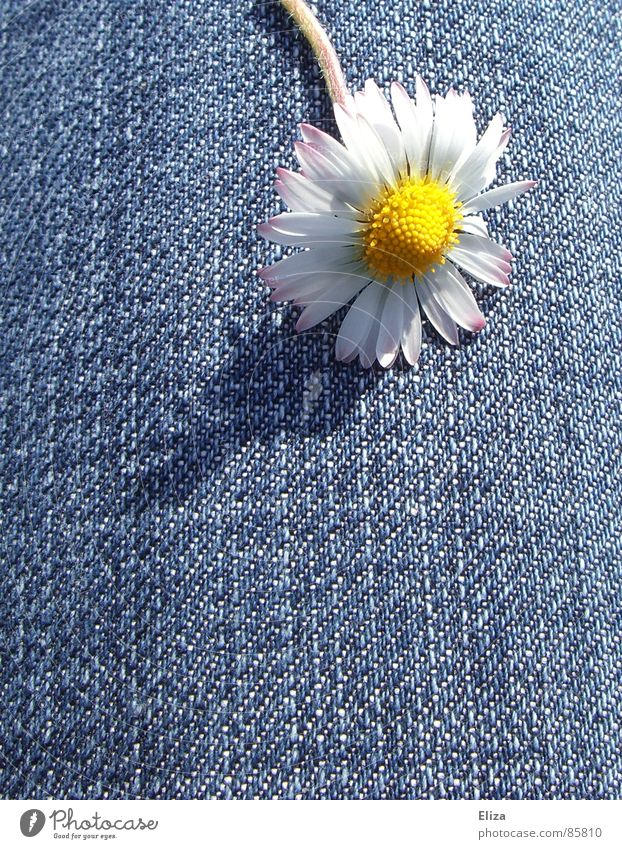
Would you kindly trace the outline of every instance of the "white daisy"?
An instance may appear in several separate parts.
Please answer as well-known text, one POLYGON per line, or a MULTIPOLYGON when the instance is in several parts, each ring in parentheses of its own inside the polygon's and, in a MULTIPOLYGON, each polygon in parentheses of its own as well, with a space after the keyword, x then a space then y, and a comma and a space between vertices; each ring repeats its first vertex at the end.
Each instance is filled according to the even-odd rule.
POLYGON ((401 349, 410 365, 418 360, 421 343, 420 306, 439 334, 452 344, 458 344, 457 324, 470 331, 480 331, 486 323, 457 265, 478 281, 495 286, 508 286, 511 253, 488 238, 486 225, 479 213, 507 201, 535 185, 533 180, 512 183, 481 193, 494 178, 497 163, 511 136, 498 113, 477 142, 471 96, 450 90, 445 97, 435 95, 434 103, 422 78, 416 78, 416 100, 412 100, 399 82, 390 87, 393 109, 372 79, 343 105, 335 103, 335 116, 344 144, 309 124, 301 124, 303 141, 294 144, 301 172, 278 168, 277 192, 290 209, 259 226, 260 235, 281 245, 305 248, 258 272, 273 290, 272 299, 305 306, 296 325, 298 330, 309 329, 355 299, 341 325, 336 344, 337 359, 351 362, 357 355, 365 368, 377 361, 384 367, 392 365, 401 349))

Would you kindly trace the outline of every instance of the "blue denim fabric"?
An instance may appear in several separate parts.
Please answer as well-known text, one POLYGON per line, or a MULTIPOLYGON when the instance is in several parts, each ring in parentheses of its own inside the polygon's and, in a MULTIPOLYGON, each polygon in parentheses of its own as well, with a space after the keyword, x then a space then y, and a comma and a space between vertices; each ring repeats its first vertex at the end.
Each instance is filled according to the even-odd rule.
POLYGON ((510 290, 478 289, 488 327, 453 350, 427 329, 419 367, 370 372, 334 362, 333 345, 341 314, 313 333, 294 334, 295 308, 271 304, 254 270, 280 255, 255 234, 255 225, 280 208, 271 188, 276 165, 293 166, 297 123, 306 120, 336 133, 330 105, 311 53, 275 2, 1 2, 1 172, 3 561, 0 577, 2 758, 0 791, 4 797, 614 798, 622 791, 622 597, 621 518, 622 309, 620 287, 620 41, 615 22, 619 4, 464 0, 318 2, 353 86, 399 79, 412 91, 417 70, 436 91, 469 87, 480 127, 500 108, 515 131, 501 168, 501 179, 540 178, 538 190, 488 217, 492 232, 516 257, 510 290))

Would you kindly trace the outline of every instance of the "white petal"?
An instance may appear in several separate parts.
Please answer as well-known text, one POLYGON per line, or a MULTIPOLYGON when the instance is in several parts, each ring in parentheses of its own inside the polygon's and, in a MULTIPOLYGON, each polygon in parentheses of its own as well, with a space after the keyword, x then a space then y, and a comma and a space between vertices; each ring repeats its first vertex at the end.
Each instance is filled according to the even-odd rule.
POLYGON ((429 147, 433 124, 433 113, 432 102, 427 87, 419 75, 416 82, 417 102, 413 102, 402 85, 398 83, 393 83, 391 90, 393 104, 401 130, 411 175, 413 177, 421 176, 427 169, 429 147))
POLYGON ((293 276, 299 276, 319 271, 336 270, 353 263, 359 258, 360 251, 351 247, 339 246, 325 246, 299 252, 284 258, 270 266, 263 268, 258 272, 259 276, 268 281, 281 280, 293 276))
POLYGON ((444 311, 459 325, 474 332, 482 330, 486 322, 478 307, 472 294, 459 272, 447 261, 444 265, 437 266, 434 272, 430 272, 424 276, 435 298, 444 311))
POLYGON ((497 167, 497 162, 505 150, 511 135, 511 128, 507 128, 502 134, 498 145, 496 149, 490 157, 487 165, 484 171, 479 191, 483 189, 491 183, 495 179, 497 167))
POLYGON ((379 182, 389 186, 395 185, 399 176, 380 138, 370 123, 361 115, 357 115, 357 121, 358 137, 361 148, 365 153, 370 170, 377 175, 379 182))
POLYGON ((353 110, 344 107, 337 103, 333 106, 333 110, 339 131, 344 144, 350 153, 356 151, 358 146, 356 140, 356 106, 353 110))
POLYGON ((416 294, 414 285, 411 281, 402 286, 403 306, 403 325, 401 343, 405 358, 410 365, 415 365, 419 357, 421 346, 421 321, 419 303, 416 294))
POLYGON ((437 94, 434 99, 436 106, 434 114, 434 125, 432 129, 432 139, 430 143, 430 158, 427 171, 434 180, 439 180, 448 174, 457 157, 452 158, 450 153, 453 144, 454 130, 456 124, 455 113, 455 94, 452 88, 445 98, 437 94))
POLYGON ((468 214, 481 211, 495 207, 507 202, 532 188, 537 185, 537 181, 527 180, 507 184, 488 191, 466 202, 461 212, 468 214))
POLYGON ((346 166, 331 158, 331 154, 322 152, 306 143, 295 142, 294 147, 304 175, 308 177, 321 188, 357 208, 362 208, 367 202, 370 192, 374 191, 377 185, 372 175, 366 174, 365 180, 354 176, 346 166))
POLYGON ((277 174, 279 178, 275 183, 275 187, 279 195, 292 211, 297 212, 338 213, 342 216, 353 218, 360 217, 361 213, 301 174, 282 168, 277 168, 277 174))
POLYGON ((349 153, 346 148, 335 139, 310 125, 301 125, 301 131, 304 141, 297 144, 302 146, 302 151, 303 156, 308 147, 319 152, 330 163, 331 167, 345 178, 358 178, 360 174, 359 165, 349 153))
POLYGON ((439 334, 451 344, 458 345, 458 335, 456 326, 454 322, 441 306, 437 302, 430 287, 425 278, 417 278, 416 285, 416 289, 417 295, 428 318, 439 334))
POLYGON ((378 127, 383 127, 389 125, 393 125, 395 132, 399 132, 391 111, 390 105, 373 79, 367 79, 365 83, 364 93, 358 92, 355 96, 355 102, 358 110, 375 128, 381 137, 383 136, 378 127))
POLYGON ((416 107, 421 136, 421 159, 420 166, 422 173, 426 171, 429 158, 429 148, 431 139, 433 123, 433 107, 432 100, 428 86, 420 75, 416 75, 416 107))
POLYGON ((388 287, 382 283, 381 288, 381 295, 377 307, 376 320, 371 321, 367 333, 359 343, 359 353, 361 365, 365 368, 371 368, 376 359, 376 350, 378 335, 381 327, 380 318, 384 310, 384 306, 388 292, 388 287))
POLYGON ((507 127, 504 131, 501 136, 496 152, 496 157, 495 161, 498 160, 505 150, 509 142, 512 132, 511 128, 507 127))
POLYGON ((373 323, 379 320, 378 312, 384 293, 384 285, 373 280, 360 294, 348 312, 341 326, 336 343, 336 358, 343 361, 359 348, 362 341, 366 340, 373 323))
POLYGON ((420 129, 415 105, 401 84, 394 82, 391 87, 392 101, 401 130, 406 153, 410 168, 411 176, 419 175, 419 162, 421 158, 420 129))
POLYGON ((340 279, 335 281, 319 295, 317 299, 305 307, 296 324, 296 330, 301 331, 311 328, 322 321, 347 303, 365 286, 369 283, 369 276, 352 275, 344 276, 340 279))
POLYGON ((448 158, 452 160, 450 174, 454 174, 475 148, 477 140, 477 135, 473 113, 473 103, 469 93, 465 92, 462 96, 458 96, 455 102, 457 131, 453 140, 453 147, 448 158))
POLYGON ((280 233, 291 235, 297 235, 324 238, 328 238, 332 235, 358 234, 365 225, 358 221, 336 215, 313 213, 283 212, 269 219, 268 223, 272 229, 280 233))
POLYGON ((471 215, 473 216, 465 216, 459 225, 461 232, 488 237, 488 230, 485 220, 480 216, 471 215))
POLYGON ((374 81, 370 79, 365 82, 365 93, 357 92, 355 99, 357 108, 371 125, 382 142, 392 162, 395 172, 403 175, 407 175, 407 161, 401 132, 393 116, 389 103, 374 81))
POLYGON ((504 142, 504 138, 506 131, 508 134, 507 138, 509 138, 510 129, 503 132, 499 144, 489 157, 483 172, 482 178, 478 188, 478 192, 482 191, 496 178, 497 166, 498 161, 500 158, 507 145, 507 141, 504 142))
POLYGON ((294 277, 282 282, 278 285, 274 286, 274 289, 270 296, 271 301, 291 301, 298 305, 304 305, 318 299, 319 294, 326 288, 326 281, 324 276, 316 275, 303 278, 294 277))
POLYGON ((491 162, 493 169, 498 157, 497 149, 503 132, 503 119, 499 113, 492 120, 473 151, 464 161, 451 177, 451 183, 457 195, 457 199, 462 201, 472 197, 484 188, 490 180, 488 176, 490 172, 491 162))
POLYGON ((334 157, 343 159, 345 163, 350 161, 350 156, 347 150, 337 139, 312 125, 305 123, 300 123, 300 129, 304 142, 311 144, 323 153, 329 153, 334 157))
POLYGON ((297 304, 304 305, 316 300, 323 300, 325 295, 342 297, 352 290, 353 294, 361 289, 369 280, 369 275, 363 266, 361 264, 338 270, 318 270, 314 273, 303 277, 291 277, 273 284, 274 291, 271 295, 271 301, 292 301, 297 304), (356 287, 357 280, 361 282, 356 287))
POLYGON ((464 233, 459 236, 459 241, 456 247, 475 254, 482 254, 491 259, 497 259, 509 264, 512 259, 512 254, 503 246, 498 244, 487 237, 464 233))
POLYGON ((336 121, 345 146, 350 154, 358 164, 368 170, 368 160, 364 150, 361 150, 357 121, 358 117, 356 111, 352 112, 348 110, 339 104, 334 104, 334 112, 336 121))
POLYGON ((402 291, 405 287, 399 282, 395 282, 387 287, 387 294, 382 313, 376 346, 376 353, 379 364, 386 368, 392 365, 398 353, 402 336, 404 312, 404 301, 402 291))
POLYGON ((300 127, 304 141, 323 154, 326 159, 337 167, 343 173, 347 172, 348 178, 356 184, 365 184, 369 182, 370 177, 365 165, 348 151, 346 147, 330 135, 308 124, 302 123, 300 127))
POLYGON ((300 165, 305 175, 312 179, 326 179, 333 178, 341 180, 350 178, 351 174, 347 163, 333 156, 330 151, 319 150, 305 142, 296 141, 293 146, 300 165))
POLYGON ((509 285, 508 273, 511 267, 506 262, 455 247, 448 252, 449 258, 479 281, 495 286, 503 287, 509 285))
POLYGON ((304 308, 295 326, 298 333, 312 328, 326 319, 339 309, 345 305, 335 298, 328 298, 314 301, 304 308))
POLYGON ((427 85, 421 76, 417 73, 416 78, 416 107, 424 121, 430 124, 430 133, 431 131, 431 124, 433 120, 433 108, 431 96, 427 85))
POLYGON ((333 216, 310 213, 285 213, 275 216, 257 227, 257 232, 266 239, 288 246, 326 245, 353 244, 360 241, 361 224, 354 220, 333 216))
POLYGON ((432 134, 428 171, 433 178, 443 182, 454 169, 457 163, 465 158, 473 148, 475 129, 472 116, 472 105, 469 95, 459 96, 452 88, 445 98, 436 95, 436 109, 432 134))

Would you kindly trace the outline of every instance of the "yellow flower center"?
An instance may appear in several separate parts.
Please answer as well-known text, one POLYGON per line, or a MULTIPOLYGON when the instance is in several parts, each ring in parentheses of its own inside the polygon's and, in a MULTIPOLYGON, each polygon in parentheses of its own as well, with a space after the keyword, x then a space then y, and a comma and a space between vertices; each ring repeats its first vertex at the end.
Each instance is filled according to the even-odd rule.
POLYGON ((458 235, 454 232, 462 217, 455 195, 447 186, 427 179, 405 179, 395 188, 386 190, 373 204, 368 214, 369 224, 364 234, 364 259, 377 277, 386 281, 389 277, 405 282, 415 275, 423 275, 434 264, 444 262, 444 254, 450 246, 458 241, 458 235))

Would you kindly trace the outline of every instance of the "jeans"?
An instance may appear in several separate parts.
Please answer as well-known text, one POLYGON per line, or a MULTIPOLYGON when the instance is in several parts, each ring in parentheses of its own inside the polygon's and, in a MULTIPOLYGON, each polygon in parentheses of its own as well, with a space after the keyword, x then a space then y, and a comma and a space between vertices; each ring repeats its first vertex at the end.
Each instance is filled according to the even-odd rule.
POLYGON ((613 87, 620 74, 618 3, 509 2, 328 0, 316 3, 354 88, 372 75, 383 88, 397 78, 412 92, 418 71, 435 91, 470 89, 480 130, 498 109, 514 130, 499 179, 538 178, 537 190, 486 217, 492 234, 515 254, 509 290, 476 289, 488 326, 451 349, 426 325, 420 364, 368 371, 334 362, 333 347, 342 312, 314 331, 295 334, 296 308, 270 303, 255 270, 281 255, 256 235, 255 225, 282 209, 271 188, 277 164, 293 168, 297 123, 307 121, 336 134, 330 105, 312 53, 275 2, 101 2, 5 2, 1 3, 0 256, 3 289, 2 382, 1 787, 4 798, 618 798, 622 790, 622 556, 621 530, 622 298, 619 284, 621 111, 613 87))

